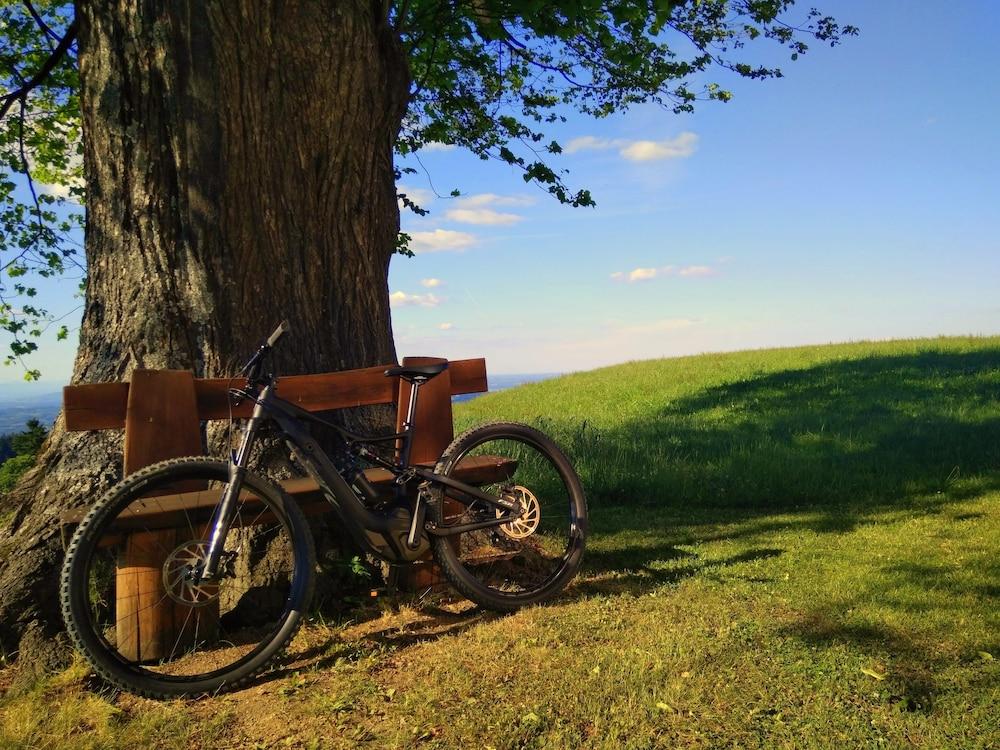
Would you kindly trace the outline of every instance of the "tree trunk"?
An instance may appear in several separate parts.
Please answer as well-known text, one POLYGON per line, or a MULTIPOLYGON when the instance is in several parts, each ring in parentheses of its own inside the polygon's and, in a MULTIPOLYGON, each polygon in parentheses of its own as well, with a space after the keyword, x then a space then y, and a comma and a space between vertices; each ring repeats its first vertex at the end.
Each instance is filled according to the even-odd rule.
MULTIPOLYGON (((127 380, 133 368, 191 368, 201 378, 233 373, 280 319, 289 318, 293 331, 281 343, 277 361, 282 373, 333 371, 394 361, 386 276, 399 225, 393 174, 393 146, 405 108, 409 83, 405 59, 376 2, 357 0, 195 0, 147 3, 124 0, 79 0, 79 52, 88 210, 86 233, 87 294, 73 383, 127 380)), ((0 646, 9 653, 20 644, 21 656, 31 661, 42 655, 33 646, 59 632, 58 572, 62 554, 58 515, 68 508, 89 503, 120 474, 120 434, 65 432, 60 416, 35 469, 11 496, 17 512, 0 535, 0 646)))

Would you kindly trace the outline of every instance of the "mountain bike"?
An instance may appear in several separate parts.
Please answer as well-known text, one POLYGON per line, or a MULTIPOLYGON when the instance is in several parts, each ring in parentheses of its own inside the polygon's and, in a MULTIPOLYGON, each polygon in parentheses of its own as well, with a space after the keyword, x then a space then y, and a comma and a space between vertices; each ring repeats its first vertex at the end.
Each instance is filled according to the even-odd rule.
POLYGON ((168 460, 137 471, 109 490, 88 512, 70 541, 61 577, 61 605, 70 637, 100 676, 116 686, 144 696, 161 698, 217 692, 242 687, 275 660, 297 631, 309 606, 317 566, 312 534, 301 508, 276 484, 248 468, 265 422, 272 422, 299 465, 315 481, 338 522, 359 550, 398 569, 431 553, 455 590, 486 609, 507 612, 547 600, 563 589, 580 568, 587 532, 587 506, 581 483, 568 458, 549 437, 527 425, 495 421, 459 434, 433 466, 410 463, 414 417, 420 386, 445 370, 448 364, 388 368, 384 374, 409 383, 410 397, 401 432, 380 436, 361 436, 278 397, 279 383, 272 366, 275 346, 290 326, 282 322, 240 371, 246 383, 229 391, 233 403, 252 401, 253 411, 228 462, 201 456, 168 460), (338 435, 343 447, 335 462, 311 434, 308 423, 320 423, 338 435), (144 629, 171 634, 140 654, 137 646, 144 629), (141 568, 122 565, 147 555, 151 563, 141 568))

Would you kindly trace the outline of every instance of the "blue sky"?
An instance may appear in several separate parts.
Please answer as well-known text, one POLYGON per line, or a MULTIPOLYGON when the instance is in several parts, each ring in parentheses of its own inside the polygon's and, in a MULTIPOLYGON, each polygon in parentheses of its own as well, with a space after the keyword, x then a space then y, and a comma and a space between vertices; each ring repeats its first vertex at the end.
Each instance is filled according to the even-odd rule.
MULTIPOLYGON (((877 2, 817 2, 824 10, 861 27, 861 34, 835 49, 815 47, 797 62, 784 64, 785 79, 756 83, 717 76, 736 95, 729 104, 706 103, 693 115, 677 116, 649 106, 600 121, 576 115, 554 133, 570 152, 557 159, 572 186, 592 189, 598 208, 574 209, 562 206, 504 165, 480 160, 456 149, 427 151, 420 157, 429 174, 408 175, 403 187, 432 212, 426 218, 403 214, 404 228, 416 238, 417 257, 394 259, 389 278, 398 355, 485 356, 492 373, 573 371, 630 360, 712 351, 850 340, 1000 332, 1000 144, 1000 87, 992 77, 1000 67, 1000 4, 981 0, 946 5, 888 0, 877 2), (457 187, 464 198, 434 198, 431 183, 442 196, 457 187)), ((72 344, 45 344, 36 364, 48 380, 66 379, 71 369, 72 344)), ((43 293, 55 299, 70 293, 69 284, 43 293)), ((0 380, 20 379, 20 372, 6 367, 0 380)), ((749 50, 773 62, 776 50, 749 50)))
MULTIPOLYGON (((785 64, 786 78, 763 83, 721 79, 736 95, 730 104, 707 104, 692 116, 674 116, 650 106, 599 122, 576 116, 559 133, 564 145, 584 136, 603 148, 583 148, 563 157, 572 184, 591 188, 599 205, 596 209, 569 209, 556 204, 503 166, 481 162, 456 150, 431 153, 422 158, 438 191, 502 195, 506 203, 481 198, 479 206, 522 218, 504 225, 470 224, 473 214, 448 213, 463 200, 431 200, 431 216, 403 218, 409 232, 459 231, 475 238, 460 252, 428 252, 394 262, 389 284, 397 299, 393 322, 400 354, 483 355, 498 372, 579 370, 627 360, 731 349, 875 338, 1000 332, 1000 150, 997 143, 1000 89, 986 72, 1000 69, 995 33, 1000 26, 1000 4, 965 2, 946 6, 909 2, 840 2, 823 4, 840 19, 861 26, 861 35, 836 49, 816 48, 796 63, 785 64), (444 284, 427 290, 423 279, 440 279, 444 284)), ((427 191, 427 180, 411 176, 407 185, 427 191)))

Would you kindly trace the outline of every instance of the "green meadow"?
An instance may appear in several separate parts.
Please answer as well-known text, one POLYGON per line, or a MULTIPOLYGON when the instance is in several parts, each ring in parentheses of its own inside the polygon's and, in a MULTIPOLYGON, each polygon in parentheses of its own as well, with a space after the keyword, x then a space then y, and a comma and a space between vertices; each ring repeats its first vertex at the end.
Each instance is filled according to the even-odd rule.
POLYGON ((557 601, 508 616, 495 616, 441 596, 375 602, 332 620, 318 613, 296 638, 285 663, 242 692, 190 701, 152 702, 102 689, 79 661, 63 674, 29 682, 12 667, 0 674, 0 748, 222 747, 383 748, 1000 748, 1000 337, 934 339, 766 350, 631 363, 531 384, 457 405, 456 429, 496 418, 531 422, 553 435, 572 457, 585 484, 591 511, 591 533, 583 574, 557 601))

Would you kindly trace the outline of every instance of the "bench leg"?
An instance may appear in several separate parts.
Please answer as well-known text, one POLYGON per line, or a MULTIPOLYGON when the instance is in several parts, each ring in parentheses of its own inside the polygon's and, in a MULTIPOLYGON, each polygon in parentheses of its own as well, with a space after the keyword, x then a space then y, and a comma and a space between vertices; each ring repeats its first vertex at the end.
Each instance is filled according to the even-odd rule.
POLYGON ((175 546, 176 534, 173 530, 129 534, 119 557, 116 578, 116 634, 118 651, 126 659, 145 662, 162 658, 168 652, 172 630, 172 612, 174 603, 165 593, 162 578, 162 567, 167 555, 175 546))
POLYGON ((176 602, 167 595, 163 582, 163 566, 170 553, 179 543, 177 530, 135 532, 129 535, 119 556, 116 574, 116 634, 118 651, 125 659, 147 663, 175 656, 196 641, 211 641, 217 638, 219 614, 218 600, 199 608, 192 608, 176 602))

